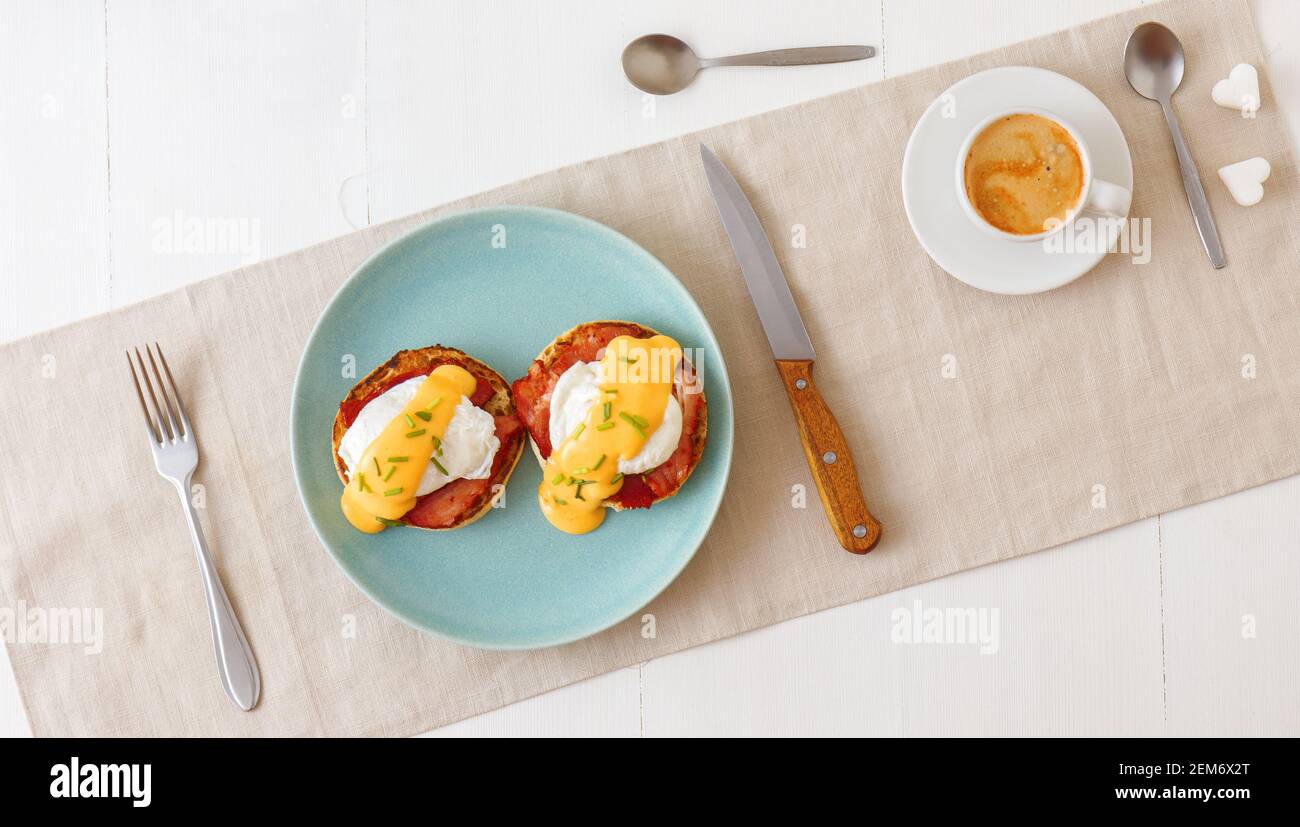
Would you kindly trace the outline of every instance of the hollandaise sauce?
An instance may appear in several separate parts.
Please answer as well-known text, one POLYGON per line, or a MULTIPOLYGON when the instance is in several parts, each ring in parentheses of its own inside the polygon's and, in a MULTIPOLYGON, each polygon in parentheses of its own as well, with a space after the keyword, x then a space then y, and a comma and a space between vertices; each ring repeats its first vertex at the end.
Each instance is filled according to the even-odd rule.
POLYGON ((472 396, 476 386, 475 378, 461 367, 450 365, 438 366, 420 385, 414 397, 371 443, 354 468, 341 500, 342 511, 350 523, 361 532, 377 533, 391 526, 400 525, 400 519, 415 506, 418 486, 428 464, 437 462, 442 438, 462 396, 472 396))
POLYGON ((623 476, 618 470, 619 459, 630 460, 638 454, 662 422, 682 355, 679 344, 667 336, 657 335, 643 340, 621 335, 609 343, 600 364, 599 396, 588 410, 584 419, 557 445, 553 445, 538 492, 541 510, 551 524, 566 533, 581 534, 594 530, 604 521, 605 501, 621 490, 623 476))

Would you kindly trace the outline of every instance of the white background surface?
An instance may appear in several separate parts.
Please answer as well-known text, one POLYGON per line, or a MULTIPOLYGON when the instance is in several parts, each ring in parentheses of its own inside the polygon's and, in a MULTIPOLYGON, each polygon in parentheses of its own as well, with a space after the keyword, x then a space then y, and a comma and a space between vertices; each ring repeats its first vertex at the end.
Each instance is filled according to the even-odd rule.
MULTIPOLYGON (((117 307, 238 266, 532 174, 1025 39, 1133 6, 1132 0, 709 0, 677 0, 174 2, 0 0, 0 340, 7 340, 117 307), (709 70, 685 93, 648 104, 621 76, 617 58, 627 40, 656 30, 678 34, 707 56, 789 46, 861 42, 881 49, 871 62, 824 67, 709 70), (257 232, 255 249, 164 255, 156 251, 157 222, 235 218, 257 232)), ((665 735, 688 734, 987 734, 1300 735, 1300 478, 1293 478, 1043 552, 789 622, 628 668, 448 727, 436 734, 665 735), (974 645, 904 645, 890 642, 891 612, 920 600, 925 607, 998 609, 999 650, 983 656, 974 645), (1248 614, 1256 636, 1242 636, 1248 614)), ((1295 135, 1300 133, 1300 11, 1292 0, 1254 0, 1273 89, 1295 135)), ((29 732, 6 659, 0 659, 0 736, 29 732)), ((1208 169, 1206 187, 1222 186, 1208 169)))

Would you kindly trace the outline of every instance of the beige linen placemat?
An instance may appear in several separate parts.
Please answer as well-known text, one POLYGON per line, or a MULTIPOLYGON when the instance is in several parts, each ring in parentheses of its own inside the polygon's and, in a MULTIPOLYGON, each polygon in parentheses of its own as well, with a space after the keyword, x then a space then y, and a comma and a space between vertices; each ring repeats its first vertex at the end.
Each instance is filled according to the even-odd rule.
POLYGON ((88 321, 4 346, 0 354, 0 607, 102 609, 104 640, 99 655, 65 643, 13 643, 8 651, 36 735, 404 735, 434 727, 597 674, 743 631, 1051 546, 1300 471, 1300 285, 1296 173, 1284 125, 1266 86, 1254 121, 1210 103, 1209 87, 1239 61, 1265 65, 1245 0, 1149 7, 1009 48, 547 174, 225 275, 88 321), (657 615, 657 637, 645 639, 635 618, 591 639, 550 650, 510 653, 466 649, 411 630, 368 603, 335 567, 309 528, 292 481, 287 440, 290 393, 299 352, 325 301, 368 253, 433 216, 465 207, 506 202, 546 205, 588 215, 638 240, 682 279, 712 321, 734 381, 737 444, 730 489, 711 534, 683 575, 646 610, 657 615), (1113 110, 1130 142, 1137 182, 1132 214, 1151 218, 1153 256, 1145 266, 1115 254, 1074 284, 1045 294, 1014 298, 978 292, 945 275, 921 250, 906 223, 899 186, 903 146, 915 121, 939 92, 971 72, 1014 63, 1046 67, 1085 83, 1113 110), (878 551, 861 559, 839 550, 814 495, 807 510, 791 508, 791 486, 811 482, 767 346, 708 194, 696 152, 706 140, 742 181, 774 240, 818 352, 818 381, 854 448, 867 499, 886 528, 878 551), (218 562, 262 665, 263 703, 251 715, 234 711, 217 684, 197 573, 173 493, 151 468, 122 354, 125 345, 163 341, 203 439, 203 513, 218 562), (1169 24, 1186 44, 1189 71, 1176 101, 1221 231, 1230 265, 1214 272, 1196 237, 1159 107, 1132 94, 1119 69, 1120 50, 1134 24, 1153 17, 1169 24), (1214 170, 1257 154, 1274 165, 1264 202, 1247 210, 1231 203, 1214 170), (794 223, 806 227, 806 249, 784 244, 794 223), (1094 485, 1105 485, 1106 508, 1094 508, 1094 485), (956 377, 942 374, 947 354, 956 360, 956 377))

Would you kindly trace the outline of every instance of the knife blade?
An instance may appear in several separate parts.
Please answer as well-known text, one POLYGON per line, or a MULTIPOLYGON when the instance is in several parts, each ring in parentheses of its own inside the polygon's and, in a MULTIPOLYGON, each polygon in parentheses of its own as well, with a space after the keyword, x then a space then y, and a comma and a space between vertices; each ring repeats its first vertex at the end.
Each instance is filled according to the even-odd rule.
POLYGON ((721 222, 737 259, 791 403, 806 458, 828 518, 840 544, 851 553, 864 554, 875 546, 881 535, 881 526, 865 505, 850 449, 839 425, 812 382, 812 371, 816 353, 766 232, 736 179, 707 146, 699 145, 705 173, 721 222))
POLYGON ((735 179, 721 162, 705 145, 701 143, 701 154, 708 182, 724 228, 729 238, 773 353, 776 359, 815 359, 815 351, 766 233, 752 207, 735 179))

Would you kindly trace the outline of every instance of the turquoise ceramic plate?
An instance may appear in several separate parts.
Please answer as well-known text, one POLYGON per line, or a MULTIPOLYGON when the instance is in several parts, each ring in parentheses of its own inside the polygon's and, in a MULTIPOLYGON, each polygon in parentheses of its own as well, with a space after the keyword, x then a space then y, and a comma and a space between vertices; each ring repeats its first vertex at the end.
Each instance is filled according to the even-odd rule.
POLYGON ((427 224, 379 251, 354 273, 324 310, 304 350, 294 388, 290 424, 293 462, 299 492, 318 537, 346 575, 375 602, 410 625, 469 645, 492 648, 533 648, 577 640, 615 624, 643 607, 675 578, 699 547, 720 505, 732 457, 732 402, 724 360, 708 323, 688 292, 660 262, 627 238, 596 222, 563 212, 529 207, 495 207, 456 214, 427 224), (458 347, 488 363, 511 381, 523 374, 536 354, 557 335, 578 323, 598 319, 627 319, 644 323, 676 338, 700 366, 708 401, 709 437, 702 461, 680 494, 647 510, 611 513, 601 528, 585 536, 567 536, 550 527, 537 508, 535 494, 541 471, 527 449, 507 487, 505 504, 463 530, 437 533, 404 528, 364 537, 349 526, 338 509, 341 485, 332 466, 330 432, 338 403, 359 378, 399 350, 438 343, 458 347), (356 378, 344 376, 343 366, 355 358, 356 378))

